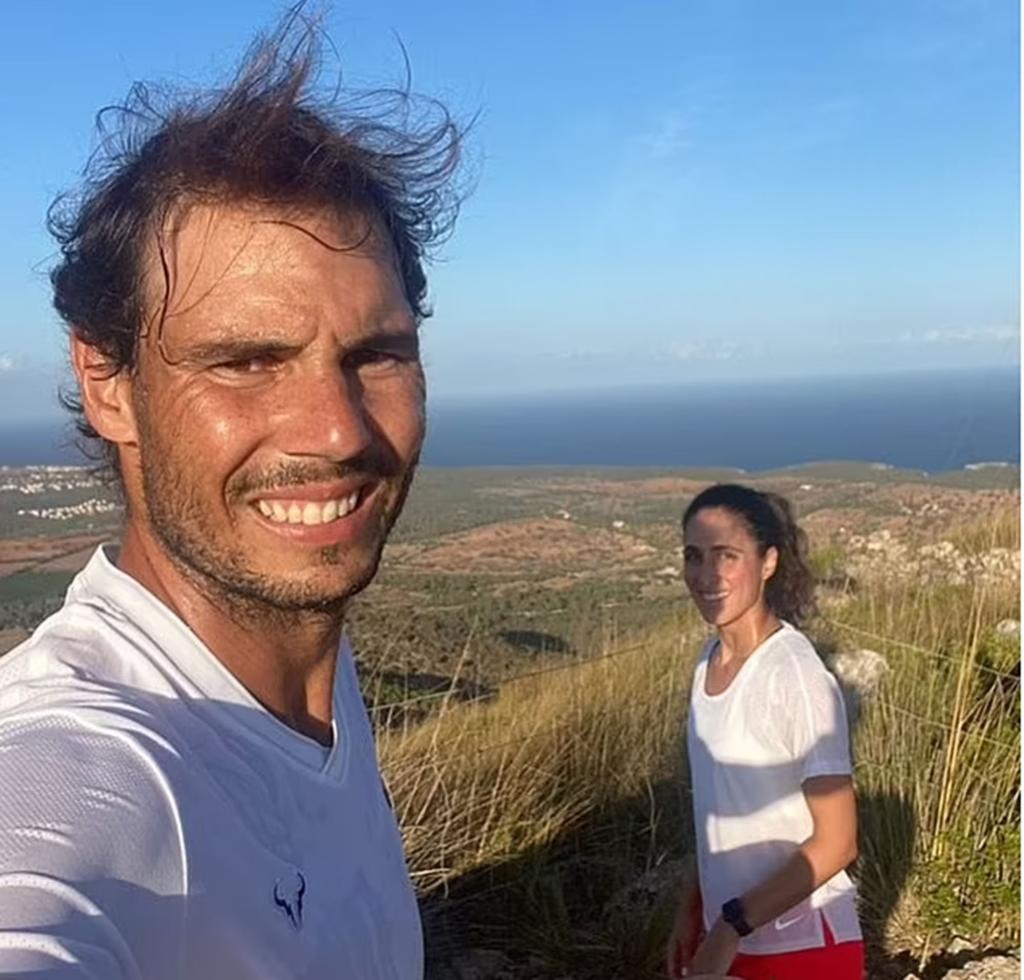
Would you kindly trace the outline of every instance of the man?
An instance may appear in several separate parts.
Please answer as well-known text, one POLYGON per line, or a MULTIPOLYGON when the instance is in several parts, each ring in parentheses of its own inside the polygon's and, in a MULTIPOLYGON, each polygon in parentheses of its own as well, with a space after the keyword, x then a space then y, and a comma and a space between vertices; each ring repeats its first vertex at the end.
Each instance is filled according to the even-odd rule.
POLYGON ((143 88, 133 91, 119 145, 107 145, 79 207, 50 218, 63 253, 53 277, 56 307, 68 324, 81 431, 100 440, 123 486, 126 515, 119 551, 98 551, 69 589, 65 606, 0 663, 0 975, 91 978, 414 978, 422 974, 422 942, 416 905, 342 627, 346 601, 369 583, 410 484, 424 435, 424 384, 416 339, 425 310, 424 252, 455 215, 451 184, 459 138, 448 117, 416 133, 314 107, 308 89, 317 46, 311 29, 294 44, 295 22, 254 48, 230 89, 156 111, 143 88))

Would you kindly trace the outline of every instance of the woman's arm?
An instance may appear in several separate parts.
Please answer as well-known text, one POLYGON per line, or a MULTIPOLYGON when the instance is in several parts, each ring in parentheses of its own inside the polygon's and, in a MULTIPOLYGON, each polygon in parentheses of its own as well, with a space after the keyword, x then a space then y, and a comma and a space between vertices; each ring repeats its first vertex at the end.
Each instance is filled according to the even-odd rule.
MULTIPOLYGON (((857 857, 857 827, 856 804, 851 777, 844 775, 824 775, 806 779, 802 788, 813 822, 812 834, 781 869, 740 896, 746 922, 754 929, 777 918, 807 898, 813 891, 851 863, 857 857)), ((719 916, 690 963, 690 973, 725 973, 736 954, 739 938, 734 928, 719 916)))
POLYGON ((702 912, 700 891, 695 867, 688 867, 681 878, 673 927, 666 950, 666 973, 669 978, 678 978, 689 963, 701 938, 702 926, 702 912))

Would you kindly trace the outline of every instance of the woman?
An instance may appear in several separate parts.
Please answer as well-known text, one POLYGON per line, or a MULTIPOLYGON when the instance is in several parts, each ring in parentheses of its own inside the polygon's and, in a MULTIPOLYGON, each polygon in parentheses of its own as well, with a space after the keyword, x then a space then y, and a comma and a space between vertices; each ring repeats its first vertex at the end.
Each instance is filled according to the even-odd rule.
POLYGON ((845 711, 837 684, 797 625, 813 606, 813 583, 806 561, 806 541, 783 497, 725 483, 705 489, 688 506, 683 519, 685 582, 703 618, 717 630, 701 654, 694 675, 687 737, 693 800, 699 887, 684 897, 669 953, 670 975, 723 974, 747 980, 860 979, 863 972, 863 944, 855 907, 855 890, 844 869, 857 857, 856 813, 845 711))

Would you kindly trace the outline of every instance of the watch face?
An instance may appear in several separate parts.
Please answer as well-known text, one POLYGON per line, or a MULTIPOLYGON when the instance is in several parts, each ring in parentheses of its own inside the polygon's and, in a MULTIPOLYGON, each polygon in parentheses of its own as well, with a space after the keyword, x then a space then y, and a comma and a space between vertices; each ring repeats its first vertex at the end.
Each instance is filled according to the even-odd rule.
POLYGON ((722 908, 722 915, 724 920, 733 927, 741 937, 748 935, 752 932, 752 929, 746 921, 742 904, 738 898, 734 898, 725 903, 722 908))

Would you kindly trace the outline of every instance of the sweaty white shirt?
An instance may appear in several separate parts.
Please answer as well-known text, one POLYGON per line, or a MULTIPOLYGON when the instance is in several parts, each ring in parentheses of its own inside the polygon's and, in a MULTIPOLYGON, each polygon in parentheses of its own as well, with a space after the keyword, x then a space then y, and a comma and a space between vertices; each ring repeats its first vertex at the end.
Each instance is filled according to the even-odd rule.
POLYGON ((382 787, 372 737, 347 642, 340 647, 333 700, 333 747, 328 749, 286 726, 263 708, 176 615, 98 551, 69 589, 65 605, 20 646, 0 660, 0 976, 25 975, 53 980, 281 980, 285 978, 356 980, 415 980, 423 971, 422 935, 396 822, 382 787))
MULTIPOLYGON (((687 734, 699 872, 706 928, 710 928, 725 901, 741 895, 781 868, 813 831, 813 820, 800 786, 814 776, 851 773, 848 727, 840 689, 803 633, 786 623, 752 654, 723 693, 708 696, 705 689, 708 660, 718 641, 713 638, 704 648, 694 674, 687 734)), ((837 943, 862 938, 855 906, 855 888, 845 871, 840 871, 802 902, 741 940, 739 950, 747 954, 782 953, 824 945, 823 916, 837 943)))

